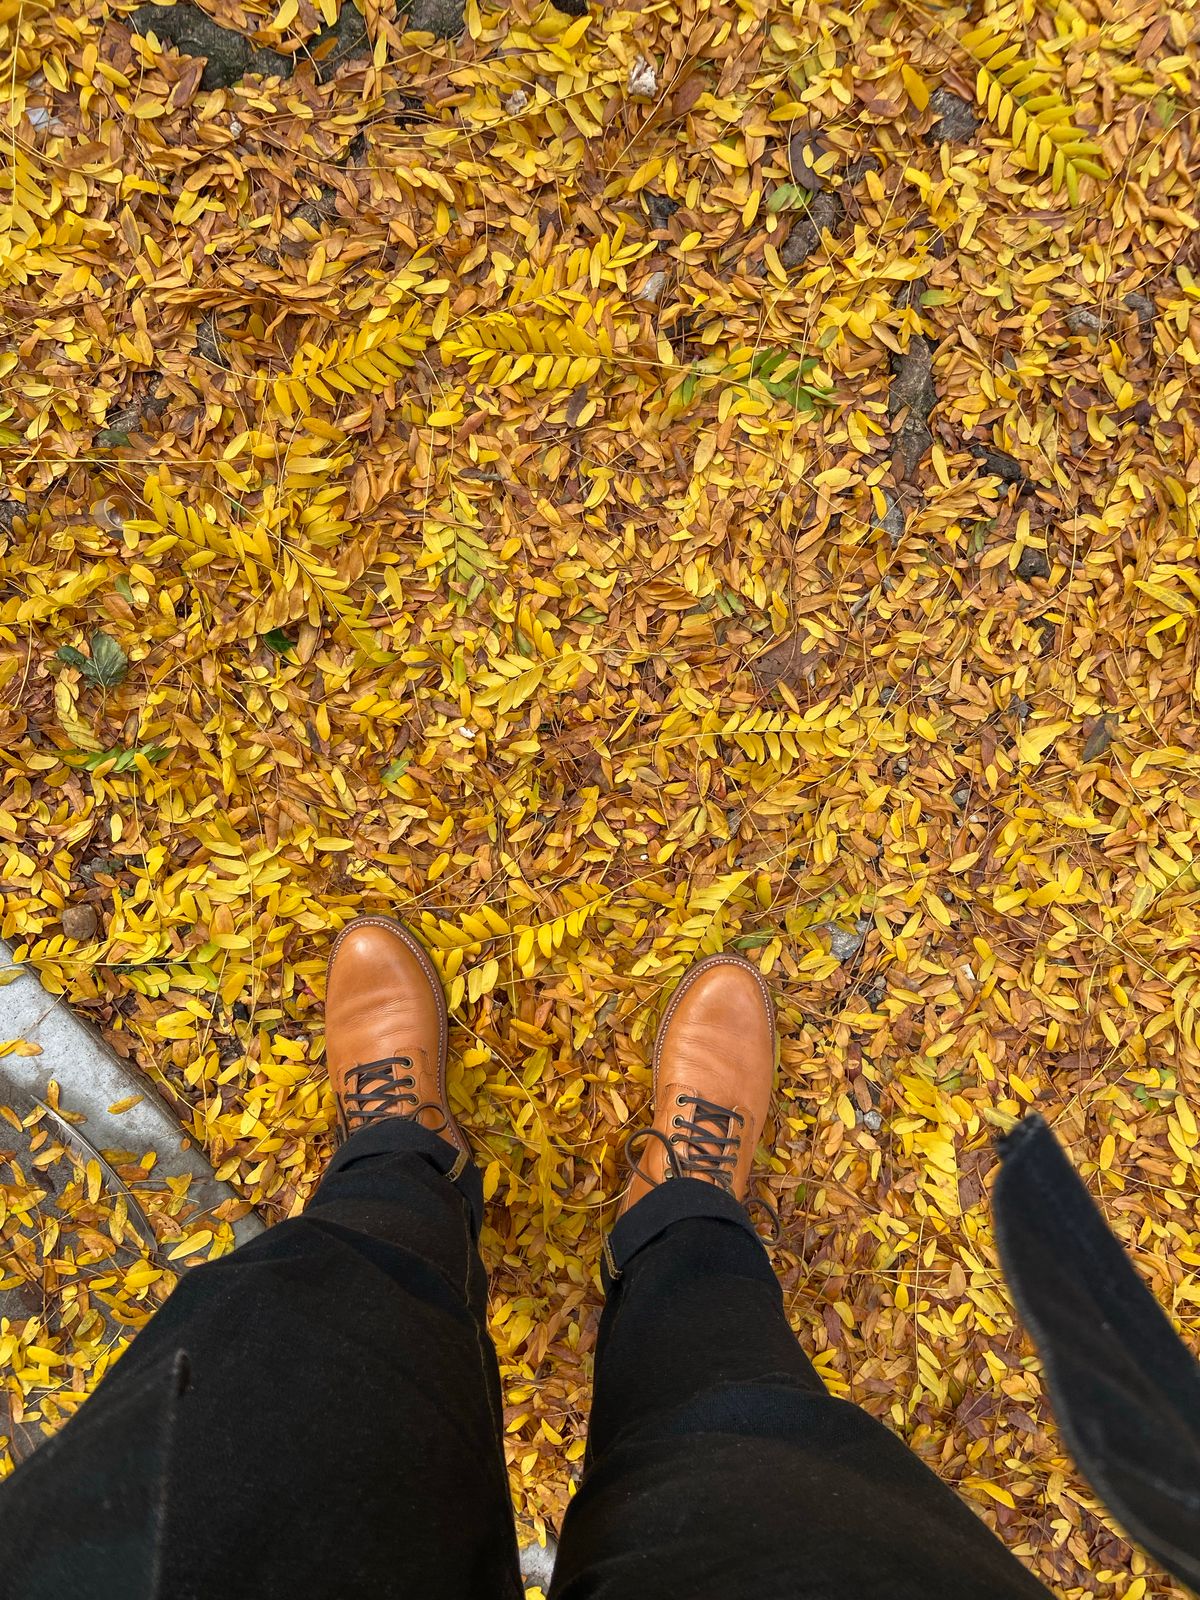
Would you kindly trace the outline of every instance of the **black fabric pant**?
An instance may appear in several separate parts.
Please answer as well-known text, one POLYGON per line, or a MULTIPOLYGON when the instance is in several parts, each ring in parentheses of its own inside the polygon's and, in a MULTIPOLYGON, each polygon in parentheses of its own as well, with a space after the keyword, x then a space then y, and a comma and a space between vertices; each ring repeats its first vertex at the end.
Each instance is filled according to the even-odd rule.
MULTIPOLYGON (((486 1328, 486 1278, 475 1247, 483 1200, 476 1169, 446 1178, 456 1152, 430 1133, 398 1120, 356 1133, 336 1155, 308 1209, 222 1260, 193 1270, 78 1414, 0 1488, 0 1595, 6 1600, 310 1600, 412 1596, 412 1600, 509 1600, 522 1594, 502 1446, 499 1375, 486 1328)), ((551 1600, 954 1600, 1047 1595, 983 1524, 887 1430, 851 1404, 829 1397, 788 1327, 778 1282, 741 1206, 711 1184, 676 1178, 656 1189, 618 1223, 606 1248, 607 1302, 600 1330, 587 1470, 563 1526, 551 1600)))

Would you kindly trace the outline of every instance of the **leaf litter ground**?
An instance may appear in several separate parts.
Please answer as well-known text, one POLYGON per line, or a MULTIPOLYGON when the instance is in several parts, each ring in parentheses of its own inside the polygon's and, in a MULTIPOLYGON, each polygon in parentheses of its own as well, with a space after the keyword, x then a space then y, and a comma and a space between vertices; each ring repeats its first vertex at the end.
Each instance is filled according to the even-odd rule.
MULTIPOLYGON (((5 702, 0 933, 149 1075, 245 1202, 276 1219, 301 1208, 330 1150, 334 1111, 320 1060, 323 964, 336 929, 363 908, 395 910, 419 925, 445 977, 455 1015, 455 1097, 487 1173, 493 1330, 503 1363, 513 1492, 534 1527, 557 1525, 584 1452, 601 1224, 621 1182, 620 1145, 645 1108, 655 1010, 696 955, 732 947, 760 962, 780 1001, 783 1069, 764 1157, 784 1228, 776 1259, 796 1329, 832 1388, 887 1420, 1064 1597, 1178 1595, 1118 1536, 1068 1461, 998 1272, 986 1201, 993 1129, 1035 1106, 1051 1120, 1178 1327, 1198 1339, 1197 1098, 1197 455, 1196 11, 1118 0, 962 7, 677 0, 570 15, 527 1, 465 12, 457 39, 414 30, 389 0, 209 4, 207 20, 238 46, 219 71, 188 50, 190 10, 0 0, 6 114, 0 198, 0 680, 5 702)), ((194 1217, 128 1156, 107 1173, 38 1106, 17 1108, 0 1197, 5 1277, 30 1307, 0 1326, 11 1441, 67 1416, 187 1263, 228 1249, 230 1217, 194 1217), (125 1185, 139 1194, 163 1246, 138 1243, 125 1185)))

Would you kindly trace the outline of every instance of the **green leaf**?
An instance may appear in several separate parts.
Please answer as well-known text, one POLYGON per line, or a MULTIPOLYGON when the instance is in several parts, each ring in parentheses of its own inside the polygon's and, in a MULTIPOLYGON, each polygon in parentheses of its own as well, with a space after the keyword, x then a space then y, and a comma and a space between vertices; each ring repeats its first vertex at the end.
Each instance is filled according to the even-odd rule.
POLYGON ((141 756, 150 762, 159 762, 168 752, 166 747, 151 743, 130 748, 113 747, 103 751, 89 752, 85 755, 79 764, 87 770, 93 771, 110 761, 114 761, 114 772, 127 772, 134 764, 137 757, 141 756))
POLYGON ((751 362, 750 376, 766 382, 786 358, 787 352, 781 349, 771 349, 757 352, 751 362))
POLYGON ((126 576, 122 575, 116 578, 114 585, 116 591, 127 603, 135 604, 135 598, 130 584, 126 576))
POLYGON ((94 445, 99 448, 110 448, 127 447, 130 443, 130 436, 127 431, 116 428, 103 428, 97 432, 94 438, 94 445))
POLYGON ((798 356, 778 347, 758 352, 751 361, 750 381, 757 381, 772 398, 786 402, 802 416, 813 415, 818 405, 827 403, 830 391, 803 381, 820 366, 819 358, 812 356, 798 356))
POLYGON ((408 757, 400 757, 390 763, 382 772, 381 779, 384 783, 393 782, 402 775, 410 763, 408 757))
POLYGON ((124 679, 128 671, 128 658, 118 641, 110 635, 101 632, 92 636, 89 642, 90 661, 83 670, 86 677, 99 686, 107 688, 115 687, 124 679))
POLYGON ((276 628, 264 633, 261 637, 263 642, 273 652, 282 656, 295 649, 295 641, 290 638, 282 628, 276 628))
POLYGON ((782 211, 798 208, 807 208, 809 197, 806 191, 791 183, 785 183, 776 188, 767 202, 766 209, 768 214, 777 214, 782 211))
POLYGON ((90 661, 83 653, 74 646, 64 645, 59 648, 56 654, 57 659, 87 675, 90 667, 90 661))
POLYGON ((700 375, 692 371, 682 381, 677 392, 682 405, 690 406, 694 400, 700 375))

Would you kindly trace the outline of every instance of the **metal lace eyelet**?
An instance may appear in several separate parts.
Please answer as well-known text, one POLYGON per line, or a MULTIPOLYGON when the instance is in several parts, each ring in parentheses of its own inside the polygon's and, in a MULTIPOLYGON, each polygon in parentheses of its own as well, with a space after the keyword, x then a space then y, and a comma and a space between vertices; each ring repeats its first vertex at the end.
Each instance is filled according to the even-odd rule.
POLYGON ((683 1119, 678 1116, 674 1116, 672 1120, 672 1125, 677 1128, 685 1126, 684 1125, 683 1119))

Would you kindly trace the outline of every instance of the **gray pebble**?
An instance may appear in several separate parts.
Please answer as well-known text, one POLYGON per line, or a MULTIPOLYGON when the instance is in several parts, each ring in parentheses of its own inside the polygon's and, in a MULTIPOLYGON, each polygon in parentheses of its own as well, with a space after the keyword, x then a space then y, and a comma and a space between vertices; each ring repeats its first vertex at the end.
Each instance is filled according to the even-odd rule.
POLYGON ((1047 552, 1028 546, 1022 553, 1015 569, 1017 577, 1025 581, 1035 578, 1046 578, 1050 576, 1051 567, 1047 552))
POLYGON ((549 1593, 557 1552, 557 1540, 547 1529, 545 1546, 533 1540, 522 1546, 519 1553, 521 1578, 525 1587, 538 1587, 549 1593))
POLYGON ((931 95, 929 105, 938 118, 925 136, 928 142, 956 141, 964 143, 973 137, 980 124, 971 103, 943 88, 939 88, 931 95))
POLYGON ((853 931, 842 928, 832 923, 821 924, 823 931, 828 933, 830 953, 839 962, 845 962, 858 953, 865 941, 865 932, 857 928, 853 931))
POLYGON ((1077 336, 1089 335, 1098 337, 1103 331, 1102 319, 1092 311, 1083 307, 1075 307, 1066 313, 1065 321, 1071 333, 1077 336))
POLYGON ((1124 305, 1136 314, 1142 325, 1153 324, 1157 313, 1154 301, 1145 295, 1137 291, 1131 291, 1124 296, 1124 305))
POLYGON ((887 508, 883 516, 874 515, 871 524, 872 529, 882 528, 892 540, 897 540, 905 533, 906 519, 904 509, 894 496, 883 490, 887 508))
POLYGON ((660 270, 650 274, 637 294, 639 299, 656 304, 660 299, 667 285, 667 274, 660 270))
POLYGON ((464 24, 464 9, 462 0, 414 0, 406 24, 411 29, 434 34, 438 38, 451 39, 462 33, 464 24))

